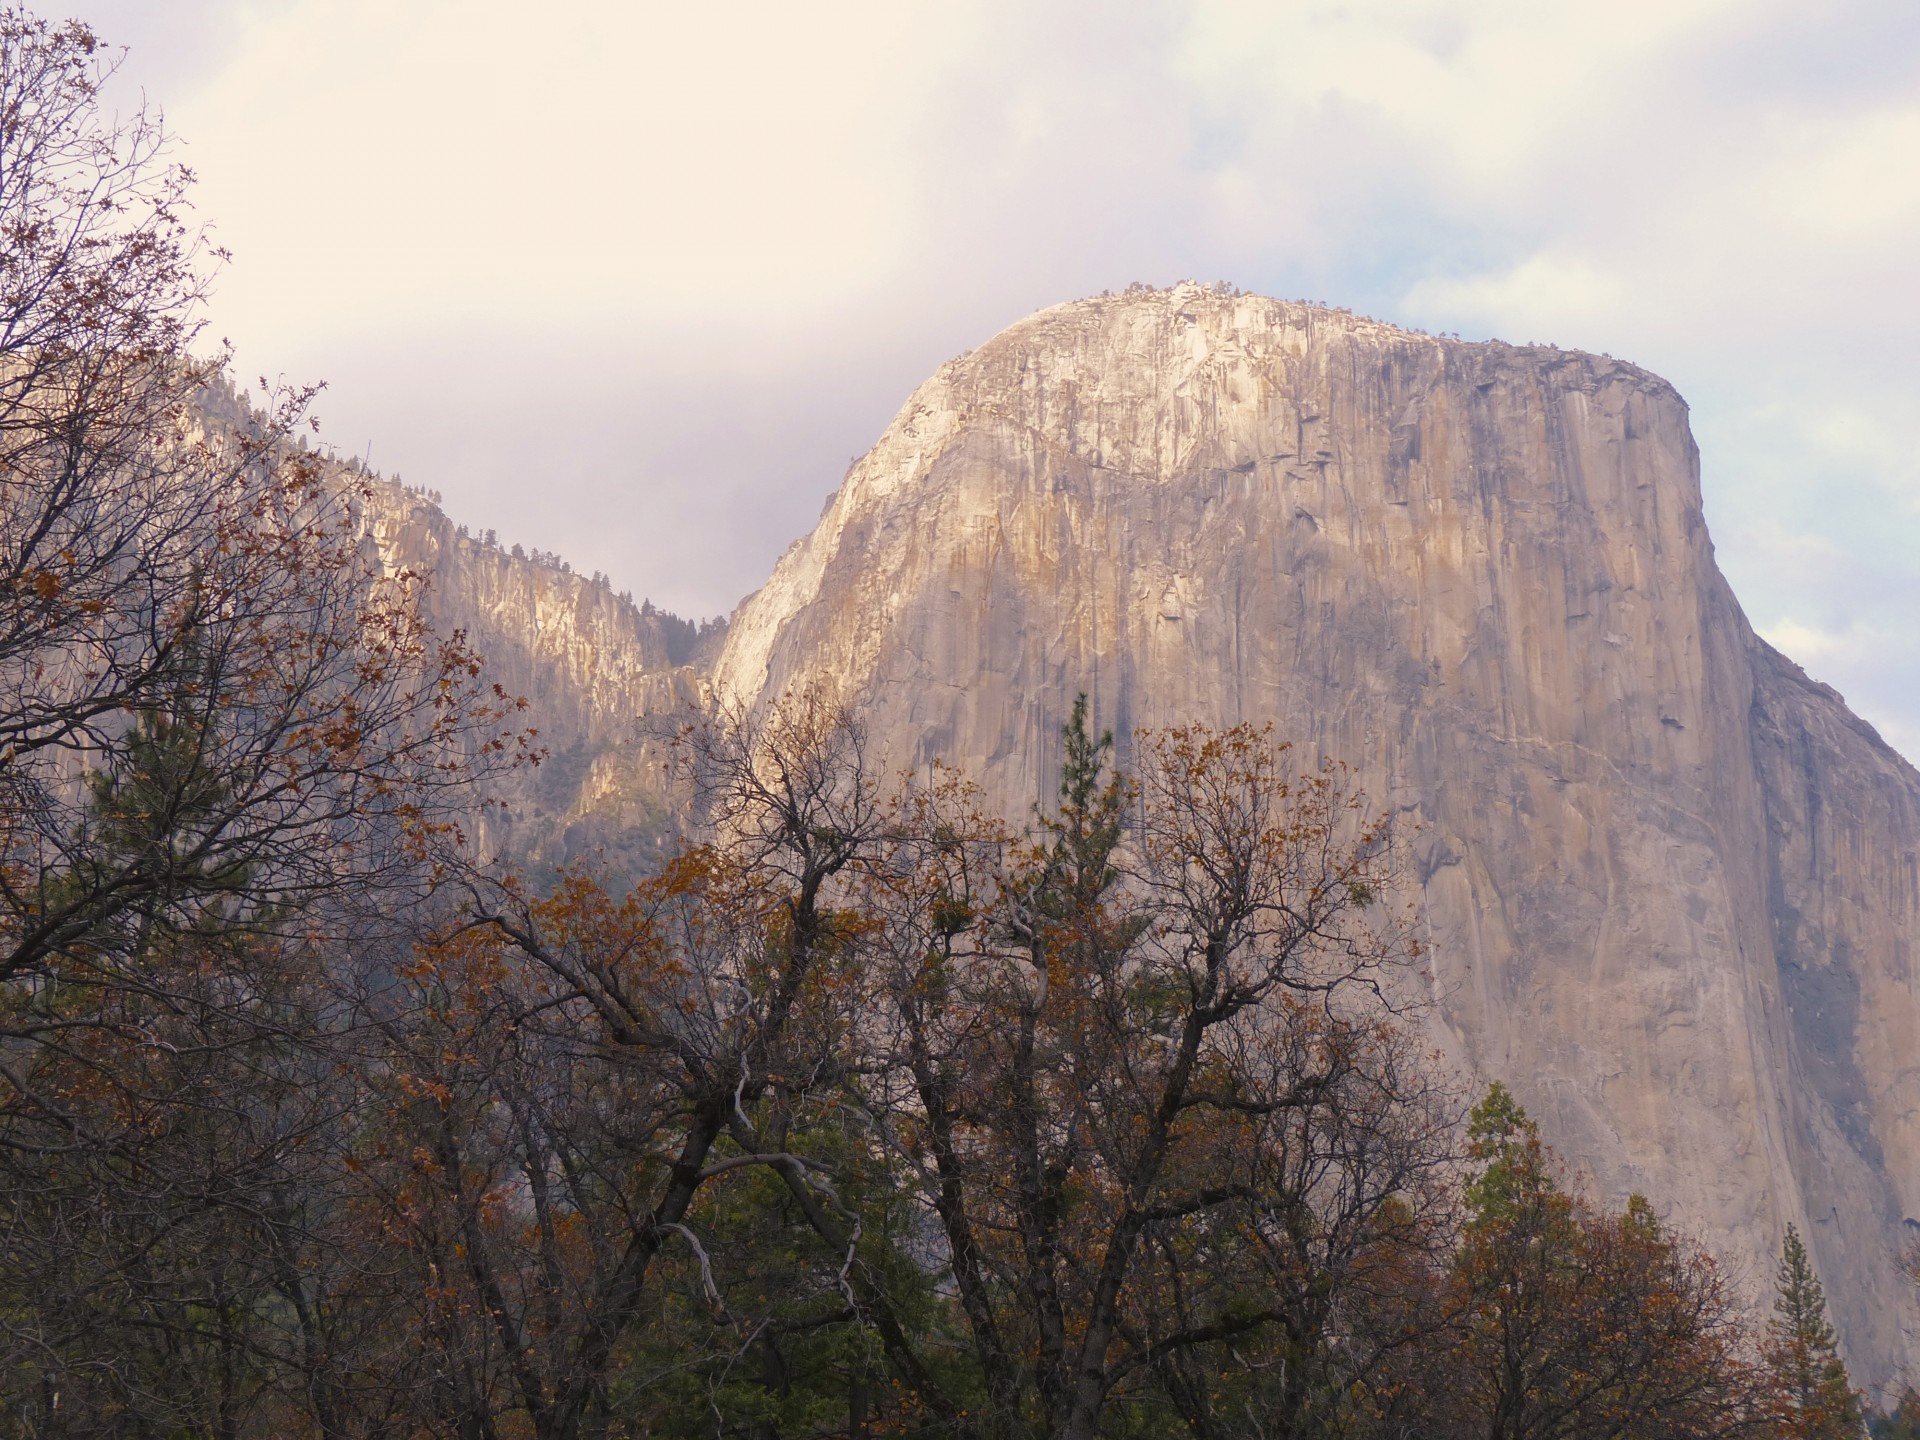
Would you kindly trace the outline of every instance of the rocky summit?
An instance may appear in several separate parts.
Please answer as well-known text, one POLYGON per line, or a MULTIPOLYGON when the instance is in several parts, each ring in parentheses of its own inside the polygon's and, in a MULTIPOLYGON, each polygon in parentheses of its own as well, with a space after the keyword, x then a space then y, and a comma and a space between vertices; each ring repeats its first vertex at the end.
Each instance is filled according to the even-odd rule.
MULTIPOLYGON (((604 716, 701 694, 757 706, 798 685, 827 685, 859 707, 888 766, 959 765, 1010 815, 1024 814, 1057 772, 1060 723, 1080 690, 1115 733, 1181 721, 1268 722, 1305 757, 1338 756, 1399 821, 1427 945, 1424 980, 1434 1044, 1469 1083, 1506 1080, 1595 1196, 1615 1203, 1638 1190, 1732 1265, 1737 1285, 1759 1301, 1786 1225, 1806 1235, 1859 1379, 1920 1378, 1920 1316, 1897 1262, 1920 1213, 1920 775, 1824 687, 1755 635, 1713 559, 1685 402, 1664 380, 1604 356, 1421 335, 1330 309, 1189 285, 1069 303, 1033 316, 937 371, 848 475, 820 521, 735 614, 717 657, 678 668, 568 590, 566 625, 594 615, 610 670, 548 640, 558 615, 507 562, 444 583, 442 605, 489 595, 485 630, 516 655, 543 656, 536 704, 593 780, 552 803, 580 819, 602 795, 646 790, 616 779, 622 741, 604 716)), ((427 538, 425 516, 390 525, 427 538)))

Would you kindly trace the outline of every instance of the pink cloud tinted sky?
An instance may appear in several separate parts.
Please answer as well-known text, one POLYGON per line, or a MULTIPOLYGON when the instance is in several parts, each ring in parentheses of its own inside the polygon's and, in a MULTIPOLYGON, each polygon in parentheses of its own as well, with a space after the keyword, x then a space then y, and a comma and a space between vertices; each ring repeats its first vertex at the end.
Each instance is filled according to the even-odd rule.
POLYGON ((568 557, 683 613, 723 612, 760 580, 911 388, 937 364, 1036 307, 1132 282, 1227 278, 1251 290, 1319 299, 1424 328, 1609 351, 1667 375, 1692 401, 1718 554, 1755 623, 1920 757, 1920 10, 1904 0, 1619 0, 1605 7, 1545 6, 1534 0, 1354 0, 1347 4, 817 3, 512 5, 476 0, 68 0, 111 41, 132 45, 118 94, 160 100, 201 178, 200 207, 233 252, 211 318, 238 345, 241 373, 327 379, 322 434, 383 470, 440 489, 457 519, 568 557))

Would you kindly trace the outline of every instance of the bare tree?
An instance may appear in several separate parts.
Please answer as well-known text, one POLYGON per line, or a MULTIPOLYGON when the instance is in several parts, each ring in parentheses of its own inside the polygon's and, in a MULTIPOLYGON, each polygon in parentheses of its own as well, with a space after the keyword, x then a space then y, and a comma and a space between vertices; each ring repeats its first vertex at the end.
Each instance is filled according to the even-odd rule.
POLYGON ((1295 1421, 1331 1365, 1339 1308, 1379 1251, 1419 1238, 1439 1204, 1448 1149, 1445 1097, 1423 1077, 1389 1022, 1382 980, 1414 950, 1383 898, 1393 879, 1386 833, 1333 768, 1297 777, 1263 732, 1185 729, 1144 737, 1142 777, 1133 783, 1106 769, 1108 744, 1087 734, 1083 705, 1069 723, 1060 801, 1033 842, 1018 842, 967 816, 963 786, 938 787, 920 802, 874 903, 888 916, 874 1004, 892 1031, 863 1091, 878 1128, 910 1168, 937 1223, 954 1289, 990 1398, 990 1431, 1000 1435, 1092 1436, 1115 1401, 1156 1403, 1202 1433, 1213 1431, 1220 1387, 1191 1364, 1206 1350, 1283 1335, 1298 1390, 1286 1399, 1295 1421))
MULTIPOLYGON (((857 1299, 878 1289, 858 1261, 859 1219, 837 1194, 831 1169, 793 1144, 799 1112, 842 1073, 858 987, 847 982, 860 922, 847 907, 849 874, 879 843, 887 815, 864 768, 862 733, 844 711, 814 696, 797 696, 762 719, 724 715, 681 735, 681 752, 714 841, 690 847, 623 897, 578 872, 538 899, 513 882, 474 880, 471 918, 422 962, 447 970, 448 996, 481 997, 496 1017, 466 1042, 427 1047, 419 1084, 434 1096, 444 1149, 419 1145, 421 1171, 409 1194, 430 1194, 440 1284, 465 1297, 445 1319, 467 1326, 460 1353, 496 1356, 498 1373, 473 1369, 472 1403, 521 1410, 536 1435, 568 1440, 606 1425, 610 1368, 655 1302, 662 1265, 678 1265, 715 1316, 731 1314, 702 1231, 702 1197, 745 1170, 770 1170, 791 1180, 812 1225, 831 1237, 838 1278, 857 1299), (519 1227, 485 1225, 487 1213, 515 1215, 519 1227), (502 1046, 539 1053, 539 1063, 513 1059, 502 1046), (576 1248, 564 1257, 555 1245, 563 1230, 576 1248), (461 1056, 451 1074, 435 1056, 461 1056)), ((872 1320, 890 1357, 932 1396, 912 1343, 882 1305, 872 1320)), ((765 1327, 726 1320, 744 1346, 765 1338, 765 1327)), ((826 1309, 827 1324, 855 1318, 837 1289, 826 1309)))
POLYGON ((363 538, 362 492, 293 440, 311 392, 283 391, 253 415, 226 390, 224 352, 197 353, 205 288, 222 257, 192 221, 189 172, 174 163, 157 113, 110 120, 99 96, 116 63, 84 24, 52 25, 11 7, 0 12, 0 1193, 8 1243, 0 1251, 10 1376, 77 1418, 94 1401, 129 1424, 228 1433, 281 1402, 326 1416, 332 1382, 313 1274, 331 1183, 322 1183, 354 1090, 318 1042, 340 1009, 314 981, 349 952, 433 883, 475 772, 525 746, 496 730, 517 704, 487 685, 460 637, 438 637, 421 621, 418 577, 386 572, 363 538), (287 1376, 306 1375, 306 1400, 287 1400, 287 1376))
POLYGON ((216 916, 227 927, 277 916, 414 858, 438 822, 430 798, 490 741, 464 747, 457 732, 476 722, 478 664, 457 638, 438 639, 419 620, 416 576, 385 574, 362 546, 354 496, 327 467, 289 445, 309 393, 284 393, 271 414, 216 420, 208 403, 226 357, 194 355, 207 276, 220 257, 190 220, 188 171, 167 161, 168 136, 153 113, 111 123, 100 111, 99 88, 114 66, 85 25, 53 26, 12 9, 0 14, 0 671, 0 981, 80 961, 98 968, 135 951, 154 928, 187 930, 216 916))

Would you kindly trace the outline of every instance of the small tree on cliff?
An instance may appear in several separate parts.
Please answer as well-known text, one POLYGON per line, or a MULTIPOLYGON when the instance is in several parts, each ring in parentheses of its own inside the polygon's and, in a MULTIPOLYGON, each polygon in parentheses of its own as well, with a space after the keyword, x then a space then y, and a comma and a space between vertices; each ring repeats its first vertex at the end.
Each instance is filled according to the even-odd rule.
POLYGON ((1769 1322, 1765 1359, 1774 1385, 1781 1434, 1801 1440, 1850 1440, 1861 1433, 1864 1422, 1861 1404, 1838 1354, 1836 1336, 1827 1317, 1823 1291, 1797 1230, 1789 1224, 1782 1246, 1782 1257, 1776 1276, 1775 1318, 1769 1322))

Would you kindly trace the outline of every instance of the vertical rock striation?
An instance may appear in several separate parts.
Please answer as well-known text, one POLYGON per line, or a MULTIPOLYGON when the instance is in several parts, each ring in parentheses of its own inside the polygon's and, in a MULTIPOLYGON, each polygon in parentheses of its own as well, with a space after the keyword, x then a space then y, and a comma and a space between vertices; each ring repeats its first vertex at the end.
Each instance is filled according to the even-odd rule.
POLYGON ((460 630, 487 663, 489 680, 529 703, 525 716, 544 755, 538 766, 505 778, 496 805, 476 817, 482 848, 551 864, 602 851, 615 863, 643 864, 677 828, 665 791, 662 746, 640 722, 645 715, 668 715, 700 706, 704 697, 687 651, 693 627, 614 592, 604 578, 576 575, 555 558, 525 555, 467 535, 426 497, 397 483, 375 482, 362 520, 387 570, 409 569, 428 578, 426 610, 441 634, 460 630))
POLYGON ((940 757, 971 770, 1010 813, 1023 813, 1058 765, 1058 726, 1079 689, 1117 733, 1180 720, 1269 721, 1304 749, 1356 764, 1376 802, 1404 816, 1426 919, 1436 1036, 1469 1076, 1508 1080, 1593 1188, 1613 1200, 1642 1189, 1724 1256, 1757 1294, 1788 1221, 1807 1234, 1856 1366, 1874 1380, 1913 1373, 1915 1313, 1895 1264, 1908 1216, 1920 1214, 1920 1071, 1913 958, 1920 927, 1920 776, 1825 689, 1755 637, 1712 559, 1685 404, 1665 381, 1614 360, 1551 349, 1444 341, 1315 307, 1188 286, 1063 305, 1018 324, 925 383, 764 588, 739 608, 714 672, 718 690, 752 704, 798 684, 830 683, 860 703, 882 755, 901 767, 940 757))

